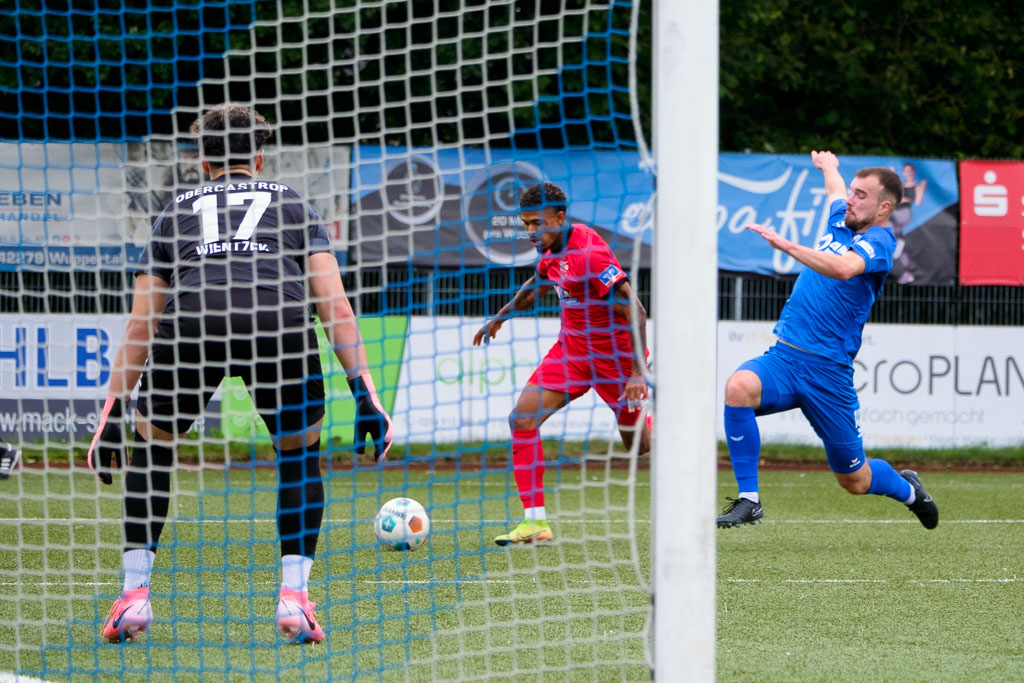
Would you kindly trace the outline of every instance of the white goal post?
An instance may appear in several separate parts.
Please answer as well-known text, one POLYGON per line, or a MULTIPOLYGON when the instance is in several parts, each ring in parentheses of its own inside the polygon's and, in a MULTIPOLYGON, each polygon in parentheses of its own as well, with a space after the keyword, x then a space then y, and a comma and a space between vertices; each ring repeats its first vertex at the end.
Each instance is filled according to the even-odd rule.
MULTIPOLYGON (((11 635, 0 656, 0 678, 209 677, 416 680, 712 680, 714 675, 714 392, 717 0, 440 0, 402 3, 371 0, 212 0, 178 6, 155 0, 91 13, 29 2, 0 32, 14 54, 0 70, 0 91, 18 123, 0 131, 0 439, 22 449, 22 462, 0 484, 0 626, 11 635), (193 427, 178 445, 171 473, 154 456, 102 486, 85 465, 85 452, 100 421, 131 308, 136 268, 155 227, 165 246, 155 258, 178 289, 187 269, 207 279, 158 313, 168 340, 175 322, 202 318, 203 355, 149 355, 147 393, 181 398, 191 388, 181 381, 153 383, 153 367, 245 374, 249 366, 229 362, 216 321, 250 306, 223 307, 206 293, 250 289, 253 311, 280 313, 302 307, 259 300, 255 287, 308 295, 308 258, 330 245, 354 309, 379 400, 393 419, 395 446, 383 465, 352 453, 356 409, 345 374, 322 327, 314 331, 327 405, 319 454, 303 472, 306 511, 324 505, 307 585, 326 635, 317 649, 295 649, 279 634, 278 592, 297 565, 282 561, 285 514, 277 513, 285 471, 249 388, 281 387, 277 376, 225 379, 204 409, 178 400, 170 411, 193 427), (518 475, 510 417, 531 374, 560 337, 560 299, 573 306, 592 297, 554 291, 483 346, 473 337, 536 272, 540 255, 521 224, 519 193, 546 180, 564 189, 568 224, 588 226, 616 255, 578 280, 615 286, 627 268, 637 302, 654 299, 646 334, 658 396, 653 458, 623 447, 617 415, 593 390, 573 401, 539 429, 544 493, 536 505, 518 475), (200 162, 223 158, 188 131, 198 116, 227 102, 254 108, 274 127, 256 179, 209 180, 200 162), (415 553, 387 551, 375 538, 373 519, 383 502, 400 496, 421 502, 430 518, 429 537, 415 553), (139 641, 122 647, 101 636, 109 608, 123 591, 147 587, 154 618, 139 641), (125 517, 136 528, 166 517, 150 575, 128 588, 125 517), (546 514, 555 542, 510 550, 502 543, 527 515, 546 514), (170 510, 127 514, 127 499, 169 501, 170 510)), ((274 338, 269 327, 231 341, 274 338)), ((305 358, 305 348, 258 353, 305 358)))
POLYGON ((656 348, 660 350, 656 364, 658 418, 652 465, 652 579, 654 595, 654 679, 661 681, 715 681, 715 528, 713 516, 716 490, 715 389, 717 298, 717 271, 715 217, 717 190, 718 114, 718 4, 717 0, 682 2, 663 0, 654 4, 654 153, 657 165, 653 291, 656 348))

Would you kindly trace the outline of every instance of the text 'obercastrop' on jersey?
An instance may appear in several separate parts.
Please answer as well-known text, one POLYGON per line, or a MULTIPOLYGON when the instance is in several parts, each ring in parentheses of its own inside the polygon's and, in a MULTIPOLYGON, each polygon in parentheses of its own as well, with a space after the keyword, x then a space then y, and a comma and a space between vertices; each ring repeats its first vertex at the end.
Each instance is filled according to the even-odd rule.
POLYGON ((865 260, 864 272, 845 281, 827 277, 806 266, 801 273, 774 329, 778 338, 795 346, 847 366, 851 364, 860 348, 863 328, 874 302, 881 294, 884 282, 891 269, 896 241, 891 228, 872 226, 862 233, 856 233, 845 226, 846 201, 842 199, 832 202, 827 226, 829 231, 815 247, 819 251, 827 251, 841 256, 851 249, 865 260))
POLYGON ((187 291, 201 291, 208 287, 246 286, 274 290, 287 299, 306 302, 305 265, 310 254, 330 251, 330 240, 321 218, 310 205, 286 185, 236 174, 208 182, 202 186, 178 193, 154 222, 151 239, 139 262, 138 272, 156 275, 171 285, 172 295, 187 291))
POLYGON ((627 277, 614 254, 602 238, 591 228, 582 224, 572 224, 567 231, 563 247, 559 252, 545 251, 537 266, 538 282, 543 285, 552 285, 558 294, 561 312, 561 340, 584 341, 596 352, 611 353, 630 349, 630 325, 624 316, 614 314, 611 293, 627 277))

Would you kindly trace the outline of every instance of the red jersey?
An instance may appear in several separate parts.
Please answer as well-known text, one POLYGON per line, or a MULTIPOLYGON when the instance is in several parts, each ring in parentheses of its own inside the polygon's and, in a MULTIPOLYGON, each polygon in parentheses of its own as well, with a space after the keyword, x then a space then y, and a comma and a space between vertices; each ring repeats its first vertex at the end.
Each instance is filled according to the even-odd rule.
POLYGON ((558 252, 546 251, 537 266, 537 274, 541 284, 552 284, 557 291, 561 308, 561 324, 560 339, 569 342, 584 342, 591 350, 612 353, 628 352, 631 348, 629 325, 624 316, 616 315, 612 305, 612 291, 617 284, 627 279, 615 255, 596 231, 583 224, 571 224, 563 248, 558 252))

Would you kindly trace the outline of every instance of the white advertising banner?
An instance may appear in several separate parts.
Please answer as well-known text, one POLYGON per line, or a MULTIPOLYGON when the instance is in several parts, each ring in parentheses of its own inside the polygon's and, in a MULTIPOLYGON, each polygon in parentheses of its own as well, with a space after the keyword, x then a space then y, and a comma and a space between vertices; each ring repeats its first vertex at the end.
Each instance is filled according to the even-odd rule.
MULTIPOLYGON (((855 361, 854 381, 860 400, 860 421, 866 447, 953 447, 971 445, 1007 446, 1024 444, 1024 329, 1012 327, 985 327, 870 324, 865 327, 862 347, 855 361)), ((744 361, 760 355, 777 340, 772 333, 774 323, 722 322, 718 326, 718 415, 722 414, 725 381, 744 361)), ((763 442, 821 443, 799 410, 758 418, 763 442)), ((715 426, 720 440, 726 439, 721 417, 715 426)))
POLYGON ((125 327, 127 315, 83 315, 5 314, 0 317, 0 396, 21 399, 102 399, 105 395, 111 367, 125 327))
POLYGON ((17 443, 54 439, 58 440, 81 439, 94 433, 98 419, 98 410, 106 394, 112 364, 123 333, 127 316, 112 315, 90 316, 29 314, 17 315, 0 315, 0 438, 17 443))
MULTIPOLYGON (((128 315, 82 315, 4 314, 0 317, 0 439, 16 443, 29 443, 50 440, 62 441, 87 438, 95 432, 100 409, 105 399, 113 363, 126 326, 128 315)), ((212 409, 194 425, 199 431, 219 426, 219 388, 211 400, 212 409)))
POLYGON ((71 266, 71 249, 53 250, 59 262, 48 263, 43 247, 67 248, 124 243, 123 221, 111 219, 123 217, 128 207, 128 198, 124 190, 124 145, 115 143, 51 143, 1 142, 0 147, 0 265, 12 269, 21 266, 71 266))
MULTIPOLYGON (((0 270, 41 269, 120 270, 135 263, 150 234, 152 221, 180 189, 203 182, 195 146, 152 139, 145 142, 112 143, 0 142, 0 270)), ((346 251, 350 177, 349 147, 321 145, 305 147, 287 146, 267 148, 263 177, 286 183, 312 204, 324 220, 335 251, 346 251)))
MULTIPOLYGON (((1021 328, 928 326, 871 324, 866 326, 863 346, 855 362, 854 380, 861 403, 860 419, 866 447, 951 447, 971 445, 1009 446, 1024 443, 1024 335, 1021 328)), ((475 347, 470 344, 483 319, 412 317, 410 324, 393 412, 397 440, 410 442, 505 441, 509 439, 508 417, 525 382, 556 339, 560 321, 525 317, 508 321, 490 345, 475 347)), ((82 437, 95 425, 94 407, 104 398, 110 371, 124 328, 126 316, 0 314, 0 438, 31 440, 48 436, 82 437)), ((726 379, 742 362, 762 354, 775 340, 771 323, 719 322, 716 400, 720 417, 726 379)), ((552 417, 541 430, 546 437, 571 439, 618 439, 612 412, 592 391, 552 417)), ((764 442, 820 443, 800 410, 758 418, 764 442)), ((715 421, 719 440, 725 439, 721 417, 715 421)))
MULTIPOLYGON (((556 318, 515 318, 505 323, 494 340, 484 346, 472 346, 473 338, 484 322, 483 318, 432 318, 412 317, 410 324, 393 417, 397 440, 411 442, 508 441, 510 437, 508 418, 523 387, 540 361, 556 341, 560 323, 556 318)), ((551 417, 542 428, 542 436, 575 440, 619 438, 613 413, 592 390, 551 417)))

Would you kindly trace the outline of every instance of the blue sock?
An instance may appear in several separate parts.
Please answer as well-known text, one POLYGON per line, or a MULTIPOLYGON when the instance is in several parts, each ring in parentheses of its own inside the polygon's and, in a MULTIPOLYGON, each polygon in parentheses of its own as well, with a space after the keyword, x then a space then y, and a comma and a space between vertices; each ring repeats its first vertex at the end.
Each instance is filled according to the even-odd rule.
POLYGON ((758 465, 761 442, 754 409, 750 407, 740 407, 726 406, 724 412, 724 422, 731 462, 740 492, 758 492, 758 465))
POLYGON ((868 463, 872 473, 872 480, 867 494, 885 496, 901 502, 907 501, 911 496, 911 484, 905 479, 886 461, 878 459, 869 459, 868 463))

